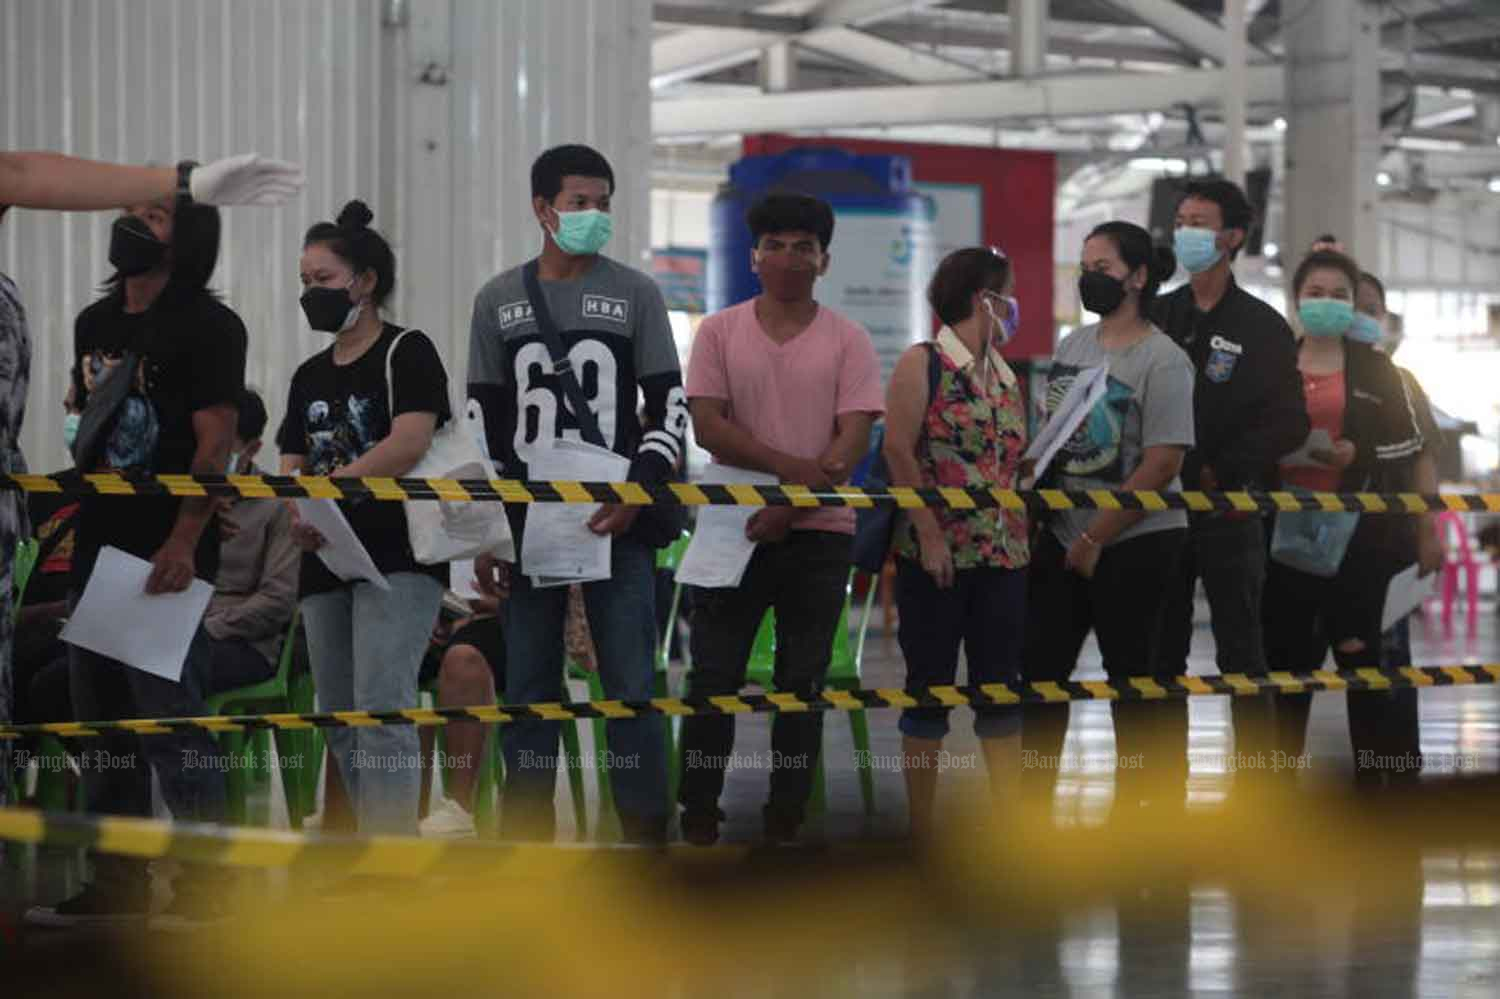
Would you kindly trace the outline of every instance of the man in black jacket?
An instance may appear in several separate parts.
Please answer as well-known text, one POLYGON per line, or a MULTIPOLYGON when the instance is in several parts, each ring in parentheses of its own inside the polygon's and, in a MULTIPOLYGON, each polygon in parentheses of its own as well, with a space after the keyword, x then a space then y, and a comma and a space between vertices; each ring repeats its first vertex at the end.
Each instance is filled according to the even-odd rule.
MULTIPOLYGON (((1206 180, 1190 184, 1178 208, 1174 243, 1178 258, 1191 274, 1190 283, 1158 299, 1153 320, 1189 354, 1197 370, 1194 394, 1196 446, 1186 457, 1181 476, 1185 489, 1222 490, 1262 489, 1274 486, 1278 459, 1302 445, 1310 433, 1293 332, 1279 312, 1236 285, 1231 263, 1245 242, 1253 212, 1241 189, 1226 180, 1206 180)), ((1158 671, 1175 675, 1185 674, 1191 639, 1195 580, 1202 577, 1209 601, 1218 668, 1223 672, 1263 673, 1268 669, 1261 634, 1261 604, 1267 557, 1263 518, 1257 513, 1195 513, 1176 586, 1169 598, 1162 630, 1158 671)))

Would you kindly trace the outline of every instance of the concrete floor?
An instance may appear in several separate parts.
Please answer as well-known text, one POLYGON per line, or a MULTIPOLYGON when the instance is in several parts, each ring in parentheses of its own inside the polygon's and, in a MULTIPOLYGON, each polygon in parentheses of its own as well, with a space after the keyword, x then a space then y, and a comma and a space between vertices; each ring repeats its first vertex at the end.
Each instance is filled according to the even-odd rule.
MULTIPOLYGON (((836 990, 885 995, 1230 996, 1500 996, 1500 852, 1431 849, 1404 868, 1373 870, 1368 883, 1382 891, 1379 921, 1354 899, 1362 891, 1336 892, 1300 913, 1256 913, 1224 885, 1183 879, 1156 892, 1037 914, 1021 954, 975 939, 936 976, 902 974, 902 963, 852 961, 836 990)), ((1426 776, 1500 773, 1500 688, 1429 689, 1420 696, 1426 776)), ((847 715, 826 718, 827 812, 809 824, 808 841, 832 844, 896 839, 906 834, 904 788, 897 768, 876 765, 876 814, 865 815, 855 774, 847 715)), ((1085 828, 1103 823, 1113 792, 1113 736, 1107 704, 1074 704, 1053 816, 1061 827, 1085 828)), ((731 844, 757 841, 769 758, 769 717, 741 718, 735 754, 750 764, 727 775, 724 839, 731 844)), ((1221 801, 1234 780, 1217 759, 1232 748, 1227 701, 1212 697, 1191 700, 1189 807, 1202 808, 1221 801)), ((76 856, 45 854, 0 872, 0 910, 16 913, 26 902, 60 897, 77 885, 80 869, 76 856)), ((1301 779, 1339 785, 1352 767, 1342 695, 1316 696, 1308 744, 1313 766, 1301 779)), ((1500 661, 1495 609, 1486 605, 1474 640, 1444 638, 1435 622, 1413 620, 1414 657, 1418 665, 1500 661)), ((959 709, 946 747, 953 765, 941 778, 940 807, 956 810, 984 787, 984 772, 966 710, 959 709)), ((893 637, 882 634, 878 611, 863 661, 865 687, 900 687, 904 669, 893 637)), ((900 752, 894 712, 870 714, 873 755, 878 762, 900 752)), ((1214 673, 1209 631, 1199 628, 1191 672, 1214 673)), ((1096 648, 1089 646, 1075 679, 1102 678, 1096 648)), ((765 990, 725 988, 729 994, 804 994, 793 979, 765 990)), ((66 952, 68 935, 30 936, 28 945, 66 952)), ((570 839, 572 818, 559 780, 559 836, 570 839)), ((260 803, 273 824, 285 818, 273 797, 260 803)))

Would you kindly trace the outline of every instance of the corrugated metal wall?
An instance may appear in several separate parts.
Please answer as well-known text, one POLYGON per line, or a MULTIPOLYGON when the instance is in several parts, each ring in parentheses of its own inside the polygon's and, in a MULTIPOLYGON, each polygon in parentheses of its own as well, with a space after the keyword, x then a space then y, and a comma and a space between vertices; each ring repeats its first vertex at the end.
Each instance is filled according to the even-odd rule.
MULTIPOLYGON (((620 179, 614 256, 638 263, 649 246, 649 0, 129 0, 0 0, 0 142, 6 149, 47 149, 124 162, 171 162, 253 150, 305 163, 309 182, 302 199, 284 208, 226 210, 224 243, 215 283, 252 333, 248 379, 265 392, 273 421, 279 420, 291 371, 328 340, 307 330, 297 307, 299 238, 309 223, 333 215, 348 197, 363 197, 396 247, 399 271, 392 318, 433 332, 448 362, 456 396, 462 390, 471 299, 483 280, 535 252, 540 238, 529 208, 529 166, 541 148, 564 141, 587 141, 609 155, 620 179)), ((51 470, 65 463, 60 427, 73 319, 107 274, 108 213, 65 215, 13 211, 0 228, 0 267, 20 284, 36 343, 32 389, 23 443, 33 468, 51 470)))

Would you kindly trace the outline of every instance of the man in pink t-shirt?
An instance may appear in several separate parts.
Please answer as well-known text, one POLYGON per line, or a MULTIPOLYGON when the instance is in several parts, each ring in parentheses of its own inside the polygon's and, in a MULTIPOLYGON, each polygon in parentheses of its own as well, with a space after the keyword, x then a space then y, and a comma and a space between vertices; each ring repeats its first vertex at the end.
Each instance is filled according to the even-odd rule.
MULTIPOLYGON (((878 359, 868 333, 856 323, 815 302, 813 285, 826 270, 835 217, 826 202, 798 194, 771 194, 755 205, 746 216, 753 238, 752 265, 764 289, 756 298, 707 317, 695 337, 686 386, 696 439, 720 463, 773 474, 783 481, 825 490, 843 482, 868 449, 870 430, 884 403, 878 359)), ((776 690, 814 697, 821 691, 845 598, 855 520, 852 509, 770 507, 757 512, 746 527, 757 548, 738 587, 705 589, 696 594, 693 617, 690 697, 734 694, 743 686, 753 642, 768 609, 776 611, 776 690)), ((700 846, 715 843, 723 813, 717 808, 734 739, 734 717, 697 716, 684 720, 681 801, 683 838, 700 846)), ((763 815, 768 842, 792 840, 803 819, 821 743, 822 712, 778 713, 773 721, 770 793, 763 815)))

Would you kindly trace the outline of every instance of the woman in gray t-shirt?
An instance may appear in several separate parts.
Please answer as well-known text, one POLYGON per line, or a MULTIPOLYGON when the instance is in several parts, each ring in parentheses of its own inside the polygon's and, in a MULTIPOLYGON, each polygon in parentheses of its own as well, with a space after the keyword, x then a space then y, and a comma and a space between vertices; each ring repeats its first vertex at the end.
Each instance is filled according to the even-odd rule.
MULTIPOLYGON (((1056 407, 1075 378, 1092 367, 1107 368, 1106 392, 1058 454, 1047 474, 1048 483, 1064 489, 1176 490, 1183 457, 1194 442, 1192 396, 1195 371, 1187 355, 1145 317, 1159 284, 1176 269, 1172 251, 1154 246, 1145 229, 1120 221, 1098 226, 1084 242, 1079 290, 1083 307, 1101 316, 1101 322, 1077 329, 1058 345, 1043 404, 1044 412, 1056 407)), ((1025 668, 1028 681, 1066 681, 1091 630, 1095 633, 1110 681, 1151 675, 1166 590, 1186 535, 1185 512, 1060 511, 1049 518, 1033 550, 1028 589, 1025 668)), ((1114 702, 1118 753, 1115 805, 1136 806, 1148 798, 1180 806, 1186 774, 1186 702, 1114 702)), ((1028 790, 1049 800, 1068 721, 1067 704, 1030 706, 1022 729, 1028 790)))

